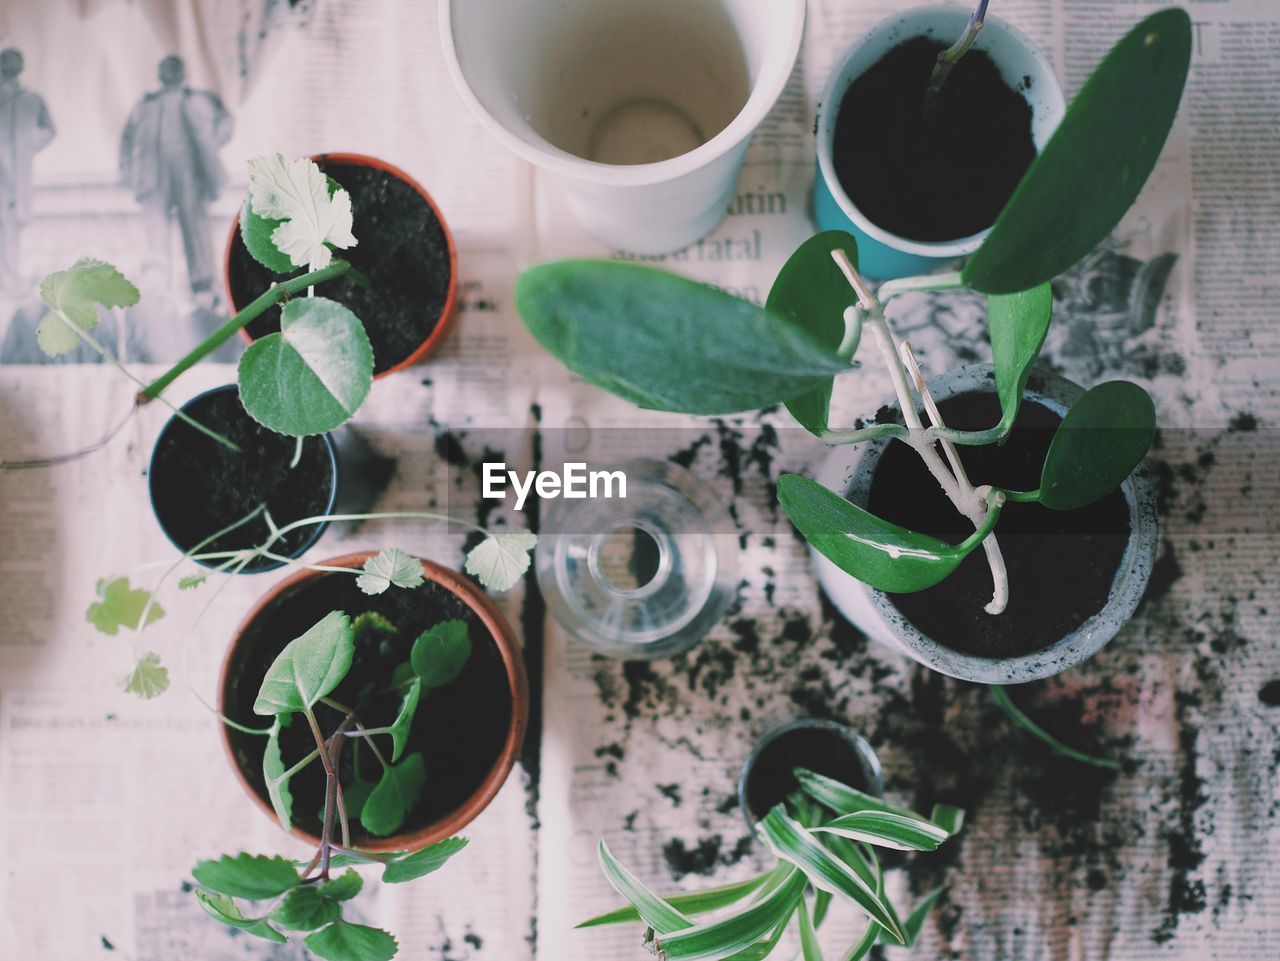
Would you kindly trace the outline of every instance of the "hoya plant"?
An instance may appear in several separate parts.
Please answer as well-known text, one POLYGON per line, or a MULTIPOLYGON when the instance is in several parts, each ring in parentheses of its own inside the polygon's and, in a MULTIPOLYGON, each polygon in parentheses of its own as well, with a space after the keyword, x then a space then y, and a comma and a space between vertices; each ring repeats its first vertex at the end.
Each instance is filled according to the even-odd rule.
POLYGON ((932 852, 961 829, 964 811, 947 805, 936 805, 929 818, 895 807, 833 779, 799 767, 793 772, 801 788, 767 813, 756 825, 756 832, 779 860, 771 870, 741 882, 700 891, 657 896, 616 860, 602 840, 599 846, 599 859, 608 882, 629 905, 579 924, 581 928, 632 922, 644 925, 644 944, 663 961, 685 959, 755 961, 771 956, 794 921, 805 961, 823 961, 816 933, 823 923, 834 897, 848 902, 868 919, 861 937, 841 953, 842 961, 859 961, 877 944, 912 947, 941 888, 930 893, 903 919, 885 893, 884 872, 874 849, 932 852), (696 917, 715 912, 710 920, 696 917))
POLYGON ((1155 426, 1154 406, 1142 387, 1119 380, 1088 390, 1061 420, 1046 455, 1037 488, 1029 490, 974 486, 967 477, 955 446, 1002 444, 1013 428, 1032 366, 1045 340, 1052 314, 1051 280, 1086 255, 1115 228, 1146 182, 1172 126, 1189 66, 1191 34, 1189 17, 1176 7, 1148 16, 1115 45, 1084 84, 1054 135, 1028 169, 982 245, 958 272, 891 280, 876 288, 859 273, 856 240, 840 231, 822 233, 802 245, 782 268, 763 307, 662 270, 619 262, 574 260, 537 265, 523 274, 516 286, 516 305, 536 339, 579 376, 645 408, 704 415, 739 413, 782 404, 803 427, 832 446, 885 438, 910 446, 974 532, 956 545, 877 517, 803 475, 785 474, 778 480, 778 499, 801 535, 841 569, 881 591, 919 592, 947 578, 970 552, 983 548, 993 577, 988 614, 1002 614, 1008 602, 1008 579, 995 525, 1006 501, 1036 502, 1051 510, 1072 510, 1092 503, 1121 484, 1149 449, 1155 426), (905 292, 967 289, 984 295, 1001 417, 989 429, 952 430, 942 420, 908 344, 899 340, 885 314, 885 303, 905 292), (835 379, 858 367, 865 331, 890 378, 904 423, 880 423, 850 429, 828 423, 835 379))
POLYGON ((111 264, 87 258, 44 278, 40 295, 47 309, 35 332, 42 351, 55 358, 85 343, 140 387, 129 414, 157 398, 190 424, 228 445, 235 446, 175 409, 161 394, 181 375, 264 314, 280 305, 280 330, 255 340, 242 354, 237 379, 244 408, 253 419, 275 432, 300 438, 331 431, 352 417, 366 398, 372 384, 374 361, 371 344, 362 322, 346 306, 315 293, 326 282, 350 273, 361 279, 350 263, 334 253, 356 246, 351 196, 307 158, 289 160, 278 154, 249 161, 249 192, 240 216, 240 233, 250 254, 282 279, 228 320, 157 379, 149 383, 138 378, 92 332, 99 322, 98 308, 127 308, 139 303, 139 290, 111 264))
MULTIPOLYGON (((363 880, 352 864, 380 864, 384 883, 405 883, 435 871, 468 843, 454 836, 416 851, 385 854, 357 849, 351 841, 355 821, 370 835, 388 836, 400 829, 425 790, 428 775, 420 752, 406 753, 411 725, 421 698, 455 680, 471 656, 471 643, 465 621, 445 620, 415 638, 408 659, 397 665, 381 683, 367 685, 358 702, 349 706, 331 697, 350 671, 359 647, 379 644, 379 636, 398 631, 397 625, 373 611, 353 618, 335 609, 287 644, 267 669, 253 705, 254 713, 270 720, 262 762, 263 779, 277 817, 286 830, 292 823, 294 801, 289 782, 307 766, 319 763, 326 774, 320 843, 312 859, 299 863, 277 856, 238 854, 197 862, 192 873, 199 886, 194 893, 202 908, 217 921, 270 941, 285 943, 288 932, 300 936, 311 954, 329 961, 386 961, 396 954, 397 942, 390 932, 344 919, 345 904, 362 891, 363 880), (280 731, 293 724, 305 724, 314 739, 314 749, 300 758, 283 756, 280 731), (362 745, 377 767, 372 777, 356 756, 345 769, 341 763, 347 740, 353 756, 362 745), (385 726, 367 726, 365 719, 378 715, 395 717, 385 726), (327 730, 322 728, 321 710, 335 720, 327 730)), ((414 586, 392 569, 377 574, 363 573, 384 590, 389 579, 403 588, 414 586)))

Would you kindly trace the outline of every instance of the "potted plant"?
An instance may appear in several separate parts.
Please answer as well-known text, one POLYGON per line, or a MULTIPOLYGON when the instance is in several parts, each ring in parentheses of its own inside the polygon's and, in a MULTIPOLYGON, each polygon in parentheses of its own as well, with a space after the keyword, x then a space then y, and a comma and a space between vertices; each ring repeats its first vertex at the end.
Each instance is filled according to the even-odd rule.
MULTIPOLYGON (((1154 405, 1141 387, 1123 382, 1103 384, 1047 408, 1031 371, 1051 321, 1051 279, 1092 250, 1120 221, 1155 165, 1179 103, 1190 59, 1190 20, 1182 10, 1169 9, 1146 18, 1116 44, 1085 83, 1053 137, 1029 167, 986 239, 959 273, 904 278, 873 288, 859 273, 857 241, 840 231, 823 232, 803 245, 782 268, 764 308, 663 271, 623 263, 570 261, 534 266, 516 284, 517 307, 538 340, 583 378, 651 409, 719 415, 783 404, 806 429, 833 446, 892 440, 916 460, 917 489, 944 496, 965 529, 934 527, 923 502, 913 500, 895 522, 846 499, 848 477, 835 478, 837 491, 795 474, 779 478, 779 498, 789 517, 812 546, 845 573, 878 591, 901 596, 932 588, 956 571, 971 553, 986 559, 987 581, 968 599, 988 626, 1009 608, 1010 578, 995 525, 1010 502, 1009 516, 1067 510, 1066 526, 1127 481, 1151 444, 1155 424, 1154 405), (987 294, 993 369, 974 403, 935 398, 907 343, 900 343, 885 316, 884 303, 907 291, 962 288, 987 294), (870 334, 893 385, 902 422, 861 422, 847 430, 827 423, 835 376, 853 368, 864 331, 870 334), (978 475, 972 458, 990 455, 1000 476, 978 475), (1037 444, 1022 440, 1027 425, 1042 427, 1037 444), (1000 466, 1017 451, 1025 463, 1000 466)), ((1149 573, 1155 521, 1137 478, 1126 487, 1128 508, 1105 531, 1128 541, 1103 579, 1121 592, 1109 618, 1078 603, 1073 570, 1039 569, 1076 616, 1076 623, 1023 660, 985 650, 987 671, 973 680, 1015 682, 1054 674, 1092 653, 1114 635, 1149 573), (1126 564, 1132 576, 1118 586, 1113 575, 1126 564)), ((912 657, 964 677, 966 665, 936 660, 900 631, 893 637, 912 657)), ((1035 541, 1035 517, 1027 529, 1035 541)))
MULTIPOLYGON (((373 350, 375 379, 403 369, 425 358, 441 341, 453 316, 457 289, 456 252, 453 237, 438 207, 424 188, 402 170, 376 158, 350 153, 328 153, 311 158, 322 173, 350 195, 354 221, 352 233, 362 241, 344 254, 358 273, 337 278, 326 287, 326 294, 361 318, 373 350)), ((295 273, 296 265, 261 242, 261 227, 250 202, 233 224, 225 253, 227 297, 237 311, 270 289, 280 275, 295 273)), ((280 330, 280 317, 267 312, 241 329, 250 342, 280 330)))
POLYGON ((507 777, 523 739, 529 703, 522 658, 511 628, 484 595, 457 574, 398 552, 352 554, 297 573, 272 589, 246 617, 224 660, 219 700, 227 752, 245 789, 286 829, 318 845, 313 858, 300 867, 282 858, 242 854, 198 862, 193 871, 200 905, 216 919, 269 940, 286 941, 283 929, 303 933, 309 951, 323 959, 386 959, 396 954, 396 942, 387 932, 343 920, 342 903, 358 893, 363 882, 353 869, 335 877, 337 868, 362 863, 380 865, 384 882, 405 882, 435 870, 467 843, 454 835, 487 805, 507 777), (260 903, 243 909, 236 898, 260 903))
POLYGON ((1039 149, 1043 148, 1064 115, 1064 98, 1048 59, 1029 38, 1003 20, 987 15, 988 0, 980 0, 971 16, 959 7, 934 5, 914 8, 887 18, 854 44, 835 67, 822 94, 815 129, 818 156, 813 209, 820 230, 843 229, 858 239, 860 270, 868 277, 883 279, 921 273, 952 259, 974 253, 1039 149))
POLYGON ((878 762, 863 741, 840 726, 822 722, 801 722, 771 732, 748 758, 740 783, 749 824, 778 860, 771 870, 746 880, 706 890, 657 896, 616 860, 603 840, 598 853, 606 879, 629 905, 583 922, 579 928, 637 922, 645 925, 644 943, 655 956, 666 959, 768 958, 794 923, 805 961, 822 961, 817 934, 835 897, 851 904, 869 920, 861 936, 840 955, 848 961, 859 961, 877 944, 912 947, 941 888, 923 899, 904 920, 885 893, 885 874, 875 849, 932 852, 961 829, 965 812, 952 806, 937 804, 928 818, 882 801, 878 762), (787 749, 797 747, 826 769, 847 771, 863 785, 861 789, 787 759, 787 749), (853 756, 846 755, 853 737, 859 746, 853 756), (696 916, 716 912, 709 921, 696 916))

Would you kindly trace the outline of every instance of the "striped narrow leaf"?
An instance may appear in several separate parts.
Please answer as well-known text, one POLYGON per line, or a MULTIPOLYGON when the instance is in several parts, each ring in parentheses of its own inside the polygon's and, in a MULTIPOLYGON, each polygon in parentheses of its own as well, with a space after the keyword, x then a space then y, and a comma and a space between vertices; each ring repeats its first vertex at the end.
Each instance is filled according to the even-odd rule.
POLYGON ((778 944, 792 917, 788 914, 774 929, 772 933, 764 940, 756 943, 730 956, 724 961, 761 961, 771 955, 778 944))
POLYGON ((668 961, 723 961, 749 949, 760 939, 790 918, 807 884, 805 875, 792 868, 770 895, 749 908, 723 920, 710 922, 657 939, 654 946, 657 952, 663 952, 668 961))
POLYGON ((813 914, 813 923, 815 927, 820 927, 824 920, 828 911, 833 897, 829 892, 819 890, 815 892, 815 900, 813 914))
POLYGON ((930 815, 930 820, 937 825, 945 830, 951 835, 959 833, 963 826, 965 817, 965 810, 954 806, 945 804, 935 804, 930 815))
POLYGON ((782 807, 778 805, 757 825, 772 850, 781 858, 798 866, 815 886, 850 899, 872 918, 900 939, 900 933, 882 899, 850 868, 824 848, 820 841, 787 815, 782 807))
POLYGON ((876 880, 876 871, 874 866, 870 864, 853 842, 836 834, 824 834, 818 836, 818 840, 830 851, 856 873, 870 889, 875 890, 876 880))
POLYGON ((894 807, 876 797, 848 786, 834 779, 803 768, 795 768, 794 774, 805 792, 821 804, 834 811, 839 816, 866 810, 888 812, 923 820, 922 816, 908 809, 894 807))
MULTIPOLYGON (((904 922, 902 927, 903 933, 907 940, 905 946, 912 947, 919 936, 929 911, 945 889, 945 887, 939 887, 926 896, 915 908, 904 922)), ((895 943, 882 938, 882 942, 888 944, 895 943)))
POLYGON ((620 864, 611 854, 605 842, 601 840, 599 846, 599 858, 606 878, 618 893, 635 907, 640 918, 660 935, 692 927, 693 922, 654 894, 620 864))
POLYGON ((817 832, 835 834, 853 840, 898 850, 933 851, 950 836, 947 831, 930 821, 882 811, 861 811, 835 819, 813 830, 817 832))
POLYGON ((890 937, 889 932, 879 926, 873 921, 869 920, 867 927, 858 943, 845 956, 841 961, 862 961, 879 940, 888 945, 899 946, 890 937))
POLYGON ((807 905, 802 897, 798 909, 800 937, 803 961, 824 961, 818 942, 816 932, 812 923, 807 905))
MULTIPOLYGON (((677 911, 688 914, 702 913, 716 910, 738 902, 764 885, 771 876, 767 873, 744 881, 696 892, 683 892, 661 895, 661 899, 677 911)), ((578 924, 577 929, 641 921, 640 915, 634 906, 626 906, 598 916, 578 924)))

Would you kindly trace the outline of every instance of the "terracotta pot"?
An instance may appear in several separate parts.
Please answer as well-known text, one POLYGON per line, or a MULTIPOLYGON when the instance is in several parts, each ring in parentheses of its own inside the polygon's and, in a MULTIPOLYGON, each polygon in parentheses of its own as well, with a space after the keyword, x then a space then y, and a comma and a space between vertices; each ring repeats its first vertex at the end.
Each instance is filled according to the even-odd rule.
MULTIPOLYGON (((461 805, 434 821, 416 829, 382 838, 366 837, 356 842, 360 848, 372 851, 414 851, 458 833, 484 810, 505 782, 521 749, 527 727, 529 703, 528 683, 521 648, 510 625, 486 594, 457 572, 425 560, 422 564, 424 577, 448 590, 474 613, 489 634, 504 668, 511 699, 511 713, 505 740, 482 782, 461 805)), ((279 582, 254 605, 237 629, 222 664, 218 689, 218 710, 227 715, 230 685, 235 674, 231 667, 241 653, 240 646, 251 625, 266 611, 319 578, 346 576, 303 570, 279 582)), ((221 736, 230 764, 243 788, 268 817, 277 820, 269 802, 248 779, 236 756, 230 727, 220 723, 221 736)), ((357 569, 376 552, 369 551, 345 555, 321 562, 325 566, 357 569)), ((294 825, 290 834, 318 845, 320 838, 294 825)))
MULTIPOLYGON (((457 254, 455 241, 440 209, 426 190, 419 183, 398 167, 376 158, 362 154, 335 152, 314 155, 311 159, 319 163, 328 163, 367 166, 390 174, 413 188, 429 206, 440 225, 447 243, 449 263, 449 284, 441 311, 429 335, 411 354, 390 368, 374 375, 375 380, 403 370, 421 361, 436 349, 448 330, 454 317, 457 293, 457 254)), ((231 289, 230 268, 232 251, 239 241, 240 217, 238 213, 233 220, 224 252, 224 284, 228 301, 233 311, 238 311, 243 305, 236 305, 231 289)), ((254 339, 246 328, 239 332, 250 344, 254 339)))

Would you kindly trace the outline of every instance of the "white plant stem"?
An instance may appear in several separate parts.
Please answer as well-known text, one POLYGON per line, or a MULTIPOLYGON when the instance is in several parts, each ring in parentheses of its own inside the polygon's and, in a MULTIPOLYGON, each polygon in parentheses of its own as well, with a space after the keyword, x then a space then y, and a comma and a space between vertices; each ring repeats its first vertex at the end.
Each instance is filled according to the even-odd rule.
MULTIPOLYGON (((832 257, 859 298, 859 305, 866 314, 862 328, 870 328, 888 370, 908 432, 903 440, 915 450, 955 507, 978 529, 982 526, 986 513, 986 506, 975 492, 961 466, 956 474, 952 472, 939 454, 934 441, 929 438, 920 416, 903 361, 900 347, 885 317, 883 305, 843 252, 837 249, 832 251, 832 257)), ((1003 612, 1008 600, 1007 571, 994 532, 983 541, 993 579, 993 597, 984 610, 993 615, 1003 612)), ((952 463, 959 464, 958 455, 952 463)), ((948 456, 956 454, 952 448, 948 456)))

